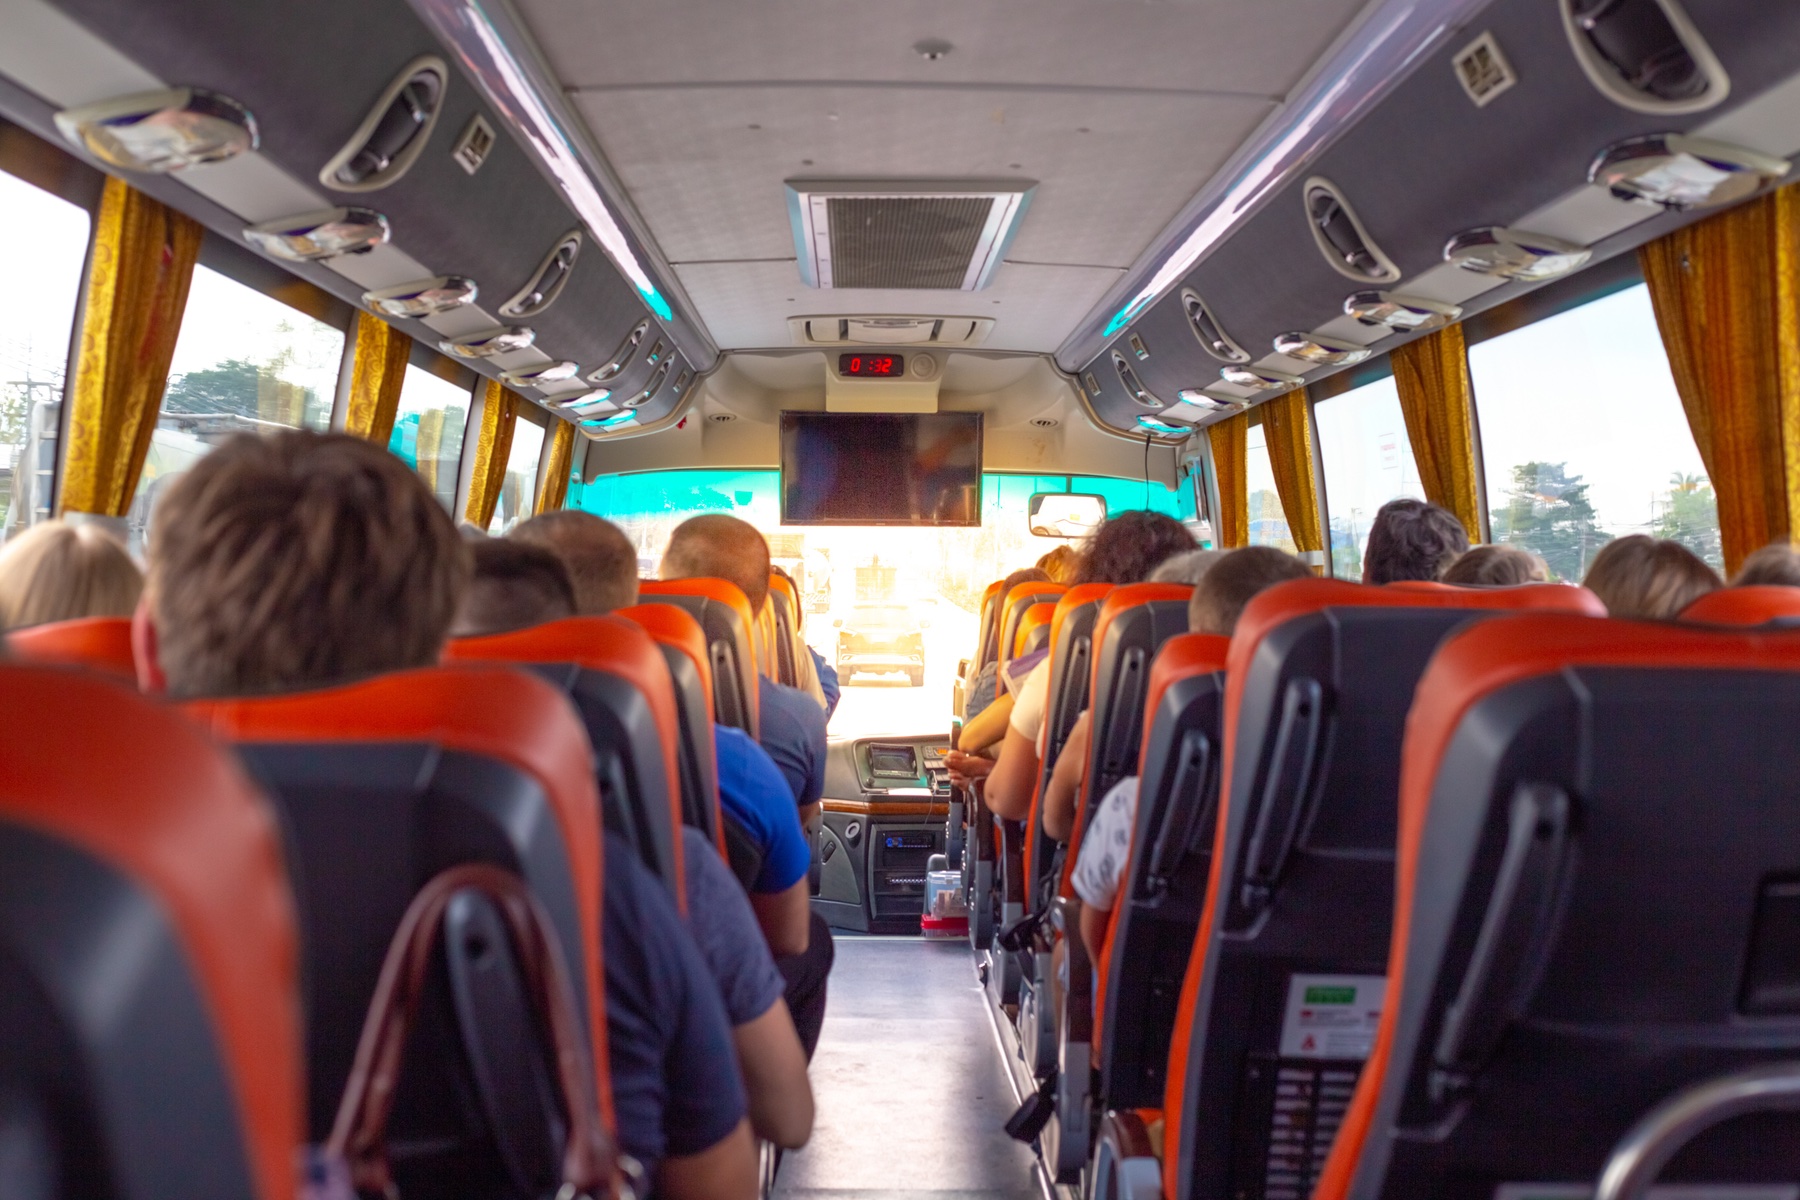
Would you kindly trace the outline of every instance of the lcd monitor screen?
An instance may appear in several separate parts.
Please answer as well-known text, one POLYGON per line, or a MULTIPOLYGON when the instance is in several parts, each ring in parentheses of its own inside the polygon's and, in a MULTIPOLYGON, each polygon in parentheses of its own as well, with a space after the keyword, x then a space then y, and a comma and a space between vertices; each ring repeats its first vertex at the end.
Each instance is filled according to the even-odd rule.
POLYGON ((784 412, 781 419, 781 521, 793 525, 840 525, 979 526, 981 513, 982 423, 979 413, 871 414, 784 412))

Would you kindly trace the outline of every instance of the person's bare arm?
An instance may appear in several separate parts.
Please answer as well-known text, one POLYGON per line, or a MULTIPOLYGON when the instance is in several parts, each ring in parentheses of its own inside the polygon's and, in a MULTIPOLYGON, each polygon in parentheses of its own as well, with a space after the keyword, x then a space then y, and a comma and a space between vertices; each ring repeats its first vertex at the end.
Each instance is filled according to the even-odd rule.
POLYGON ((1022 821, 1028 817, 1039 768, 1036 746, 1033 740, 1009 726, 995 765, 988 777, 985 793, 988 808, 1003 819, 1022 821))
POLYGON ((822 801, 799 806, 799 816, 802 829, 809 837, 816 833, 822 822, 822 801))
POLYGON ((1102 953, 1111 913, 1111 909, 1101 909, 1089 904, 1083 903, 1080 910, 1079 923, 1080 936, 1093 970, 1097 974, 1104 970, 1102 953))
POLYGON ((810 941, 810 886, 804 877, 786 890, 775 893, 749 893, 749 900, 772 954, 777 958, 806 953, 810 941))
POLYGON ((965 724, 958 738, 958 747, 961 751, 973 753, 999 743, 1008 729, 1016 698, 1011 692, 995 700, 965 724))
POLYGON ((715 1144, 695 1154, 665 1158, 656 1168, 654 1193, 658 1200, 758 1200, 760 1186, 757 1155, 749 1118, 744 1118, 732 1132, 715 1144))
POLYGON ((1063 746, 1046 788, 1042 811, 1044 832, 1055 841, 1067 842, 1073 833, 1076 809, 1085 773, 1089 747, 1089 712, 1084 710, 1078 718, 1063 746))
POLYGON ((763 1015, 733 1029, 733 1039, 749 1099, 751 1125, 757 1136, 789 1151, 801 1148, 809 1138, 814 1118, 814 1101, 807 1073, 807 1061, 785 1001, 778 998, 763 1015))

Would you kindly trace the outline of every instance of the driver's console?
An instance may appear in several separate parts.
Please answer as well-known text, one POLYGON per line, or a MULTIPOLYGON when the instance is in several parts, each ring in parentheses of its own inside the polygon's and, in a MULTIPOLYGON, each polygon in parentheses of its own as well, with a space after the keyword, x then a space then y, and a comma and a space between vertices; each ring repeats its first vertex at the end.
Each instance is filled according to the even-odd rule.
POLYGON ((851 739, 831 743, 828 753, 823 802, 823 826, 814 842, 819 884, 812 906, 833 928, 854 932, 905 933, 919 930, 929 858, 945 851, 945 824, 951 790, 944 759, 950 744, 944 735, 851 739))

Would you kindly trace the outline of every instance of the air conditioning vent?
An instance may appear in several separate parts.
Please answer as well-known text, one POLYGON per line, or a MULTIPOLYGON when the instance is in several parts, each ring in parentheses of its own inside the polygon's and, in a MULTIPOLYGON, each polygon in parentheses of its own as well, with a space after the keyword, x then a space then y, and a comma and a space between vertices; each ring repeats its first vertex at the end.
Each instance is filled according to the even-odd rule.
POLYGON ((998 267, 1036 184, 1010 181, 795 181, 787 182, 787 194, 802 280, 811 287, 944 290, 976 290, 987 286, 998 267))
POLYGON ((1636 111, 1668 114, 1704 111, 1723 101, 1729 93, 1729 77, 1677 0, 1562 0, 1565 29, 1582 68, 1596 88, 1620 106, 1636 111))
POLYGON ((1401 277, 1398 268, 1373 242, 1360 220, 1336 186, 1324 178, 1314 177, 1305 184, 1303 191, 1307 220, 1320 251, 1335 270, 1353 279, 1366 282, 1395 282, 1401 277))
POLYGON ((500 307, 500 316, 510 320, 524 319, 540 314, 553 304, 567 283, 579 254, 583 238, 580 230, 574 230, 563 236, 546 256, 521 290, 500 307))
POLYGON ((1028 422, 1033 427, 1041 429, 1053 429, 1058 427, 1060 422, 1057 418, 1051 417, 1037 417, 1032 419, 1028 422))
POLYGON ((993 318, 868 315, 864 316, 819 316, 789 318, 790 332, 796 344, 803 345, 977 345, 986 339, 994 324, 993 318))
POLYGON ((1224 363, 1245 363, 1250 361, 1250 356, 1223 328, 1198 294, 1190 289, 1182 289, 1181 300, 1191 327, 1204 349, 1213 357, 1224 363))
POLYGON ((1459 81, 1476 107, 1484 107, 1518 82, 1518 78, 1490 31, 1484 33, 1454 56, 1453 63, 1459 81))
POLYGON ((327 187, 338 191, 359 192, 384 188, 401 177, 421 153, 439 116, 449 74, 442 59, 426 55, 409 63, 386 89, 346 145, 322 169, 318 178, 327 187))

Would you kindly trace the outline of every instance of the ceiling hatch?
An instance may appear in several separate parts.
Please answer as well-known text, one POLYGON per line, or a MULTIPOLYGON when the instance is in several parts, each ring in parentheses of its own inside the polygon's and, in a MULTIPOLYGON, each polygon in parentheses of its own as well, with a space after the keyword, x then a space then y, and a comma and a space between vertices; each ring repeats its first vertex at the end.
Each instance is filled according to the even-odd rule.
POLYGON ((808 286, 826 288, 976 290, 987 286, 1003 258, 1036 185, 1028 180, 789 180, 786 188, 801 277, 808 286))

